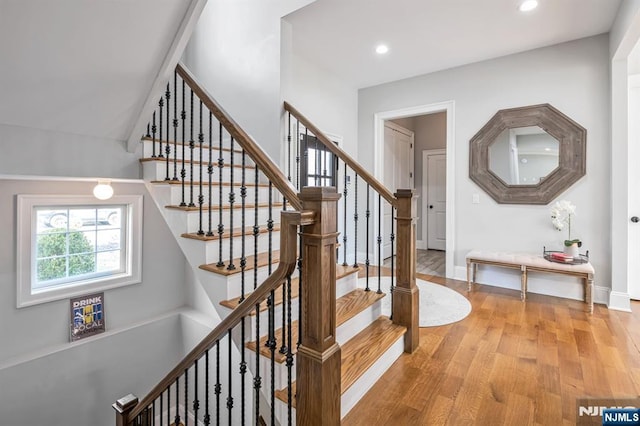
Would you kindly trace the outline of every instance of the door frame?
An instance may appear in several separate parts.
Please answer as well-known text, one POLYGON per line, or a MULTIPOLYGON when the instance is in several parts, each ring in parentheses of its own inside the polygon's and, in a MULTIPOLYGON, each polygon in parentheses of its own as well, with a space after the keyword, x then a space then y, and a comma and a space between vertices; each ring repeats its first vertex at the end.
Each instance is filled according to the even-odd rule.
MULTIPOLYGON (((423 220, 422 233, 422 239, 424 248, 428 249, 428 220, 427 222, 428 209, 428 155, 443 155, 447 156, 447 149, 430 149, 422 151, 422 160, 423 168, 421 197, 422 199, 422 208, 423 218, 419 218, 423 220)), ((447 195, 447 202, 446 204, 448 208, 448 192, 447 195)))
POLYGON ((384 149, 384 121, 440 112, 446 112, 446 140, 447 162, 447 185, 446 189, 447 199, 446 232, 446 265, 445 276, 452 279, 455 274, 454 260, 455 256, 455 176, 455 136, 454 132, 455 114, 455 100, 441 102, 374 113, 374 175, 378 180, 382 181, 384 149))

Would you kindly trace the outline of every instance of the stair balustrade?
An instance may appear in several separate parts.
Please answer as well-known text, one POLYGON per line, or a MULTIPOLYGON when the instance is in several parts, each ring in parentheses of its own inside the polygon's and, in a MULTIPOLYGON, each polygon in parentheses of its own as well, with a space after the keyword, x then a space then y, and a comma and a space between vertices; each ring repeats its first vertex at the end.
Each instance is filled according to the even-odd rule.
POLYGON ((416 260, 415 229, 416 207, 412 189, 399 189, 394 194, 342 149, 291 104, 284 102, 287 126, 287 177, 299 188, 306 186, 335 186, 343 196, 339 203, 338 209, 341 213, 339 228, 341 243, 338 256, 343 265, 350 264, 364 268, 365 290, 381 293, 384 285, 391 298, 391 309, 390 316, 393 322, 407 328, 405 339, 405 351, 411 353, 416 349, 419 343, 418 311, 419 307, 415 273, 416 260), (383 280, 383 274, 389 277, 387 281, 383 280), (365 224, 361 225, 363 215, 365 224))
POLYGON ((239 290, 220 303, 233 310, 141 400, 130 394, 115 403, 117 425, 262 424, 337 425, 341 416, 341 351, 336 335, 336 268, 348 269, 350 273, 361 270, 368 299, 379 300, 387 290, 391 298, 391 321, 386 320, 398 340, 404 333, 404 351, 411 352, 418 346, 418 293, 415 281, 415 201, 411 190, 390 191, 289 104, 285 103, 288 127, 287 161, 284 168, 277 167, 256 143, 198 83, 186 68, 179 63, 149 122, 144 140, 143 167, 158 176, 152 184, 167 187, 176 201, 167 207, 168 211, 184 213, 188 230, 180 236, 206 246, 206 262, 199 269, 228 277, 239 276, 239 290), (275 376, 276 358, 285 360, 286 376, 284 383, 275 376), (276 419, 276 396, 286 404, 285 414, 276 419), (294 315, 295 292, 298 296, 298 310, 294 315))

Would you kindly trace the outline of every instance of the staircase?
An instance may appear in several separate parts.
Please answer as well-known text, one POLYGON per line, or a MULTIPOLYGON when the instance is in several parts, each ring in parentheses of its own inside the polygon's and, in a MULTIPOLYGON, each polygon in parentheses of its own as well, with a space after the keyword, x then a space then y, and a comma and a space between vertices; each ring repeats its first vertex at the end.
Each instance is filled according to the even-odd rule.
MULTIPOLYGON (((418 340, 407 343, 407 327, 414 335, 418 330, 383 315, 381 299, 388 296, 369 276, 370 258, 368 248, 365 261, 359 262, 355 248, 352 262, 347 262, 347 237, 342 238, 344 246, 337 245, 336 190, 306 188, 298 191, 290 181, 306 182, 292 166, 303 158, 298 147, 295 161, 289 152, 287 179, 208 95, 182 66, 178 66, 172 85, 170 81, 143 139, 142 168, 145 182, 204 291, 224 321, 140 402, 135 397, 114 405, 121 424, 156 424, 190 422, 197 424, 227 423, 306 424, 333 424, 343 418, 395 360, 418 340), (338 383, 323 382, 336 373, 315 358, 322 353, 340 363, 338 383), (298 365, 299 352, 304 346, 305 365, 319 361, 320 383, 298 365), (326 386, 339 388, 341 398, 335 402, 320 402, 309 411, 309 401, 332 397, 326 386), (328 286, 320 292, 313 283, 328 279, 328 286), (327 407, 339 407, 333 421, 325 422, 332 417, 327 407), (297 378, 301 371, 305 372, 300 388, 297 378), (228 353, 227 361, 219 359, 221 351, 228 353), (212 362, 215 350, 215 373, 209 369, 212 362), (312 396, 310 385, 319 392, 312 396), (344 260, 341 264, 336 261, 341 254, 344 260), (232 376, 234 368, 241 374, 232 376)), ((347 231, 347 169, 345 165, 343 233, 347 231)), ((395 309, 394 315, 403 317, 414 315, 407 310, 395 309)), ((358 213, 356 200, 355 214, 356 246, 358 213)), ((313 138, 322 139, 321 131, 314 129, 313 138)), ((358 176, 365 172, 355 168, 356 193, 358 176)), ((369 197, 367 192, 367 227, 370 213, 369 197)), ((303 130, 308 137, 311 126, 307 122, 303 130)), ((299 136, 301 120, 294 125, 299 136)), ((390 241, 395 249, 393 232, 390 241)), ((379 251, 383 239, 377 240, 379 251)))

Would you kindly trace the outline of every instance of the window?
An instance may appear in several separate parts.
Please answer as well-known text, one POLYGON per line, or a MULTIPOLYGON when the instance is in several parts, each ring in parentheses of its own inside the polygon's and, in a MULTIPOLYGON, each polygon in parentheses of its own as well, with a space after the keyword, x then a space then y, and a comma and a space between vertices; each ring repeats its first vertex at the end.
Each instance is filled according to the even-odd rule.
POLYGON ((18 224, 18 296, 17 305, 21 307, 70 297, 86 293, 140 282, 142 196, 116 196, 106 201, 101 201, 89 196, 65 196, 19 195, 17 212, 18 224))
POLYGON ((300 134, 303 158, 301 165, 301 181, 304 186, 336 186, 336 175, 337 165, 336 156, 332 153, 320 142, 314 136, 302 134, 300 134))

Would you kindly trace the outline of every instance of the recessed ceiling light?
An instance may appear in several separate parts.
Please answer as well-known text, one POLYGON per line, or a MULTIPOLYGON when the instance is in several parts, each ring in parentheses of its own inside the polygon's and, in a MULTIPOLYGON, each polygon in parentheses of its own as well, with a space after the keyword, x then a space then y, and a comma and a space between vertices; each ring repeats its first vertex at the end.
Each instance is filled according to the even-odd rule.
POLYGON ((375 50, 377 54, 384 54, 388 53, 389 49, 387 45, 383 44, 381 44, 377 46, 375 50))
POLYGON ((525 0, 520 3, 519 10, 522 12, 528 12, 534 10, 538 5, 538 1, 536 0, 525 0))

